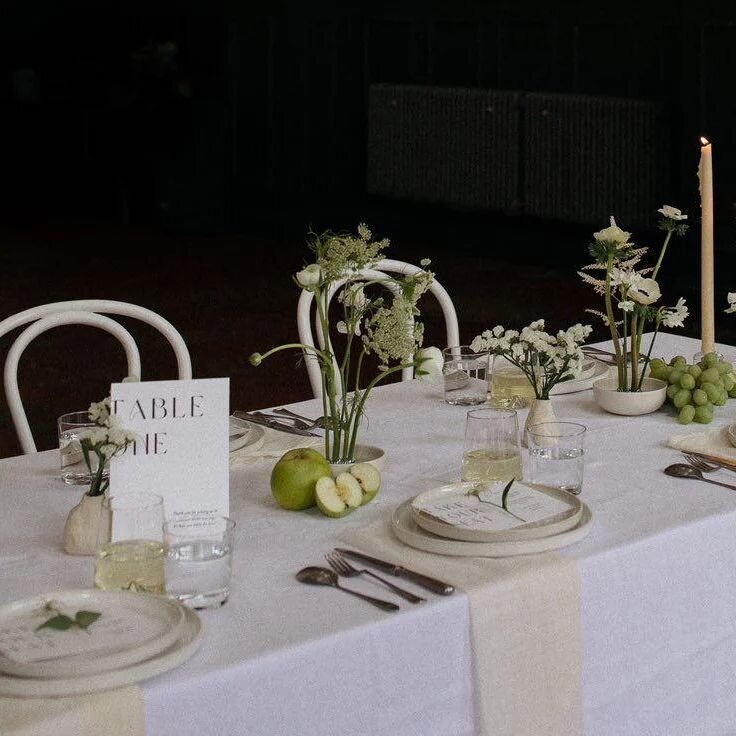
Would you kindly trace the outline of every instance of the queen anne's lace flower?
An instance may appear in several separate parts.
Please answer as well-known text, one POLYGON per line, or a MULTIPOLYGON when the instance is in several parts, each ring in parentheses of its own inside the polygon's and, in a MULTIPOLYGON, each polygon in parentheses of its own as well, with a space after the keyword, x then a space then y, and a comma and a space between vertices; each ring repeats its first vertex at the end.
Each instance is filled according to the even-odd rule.
POLYGON ((727 313, 732 313, 736 312, 736 292, 728 293, 727 299, 730 306, 724 311, 727 313))

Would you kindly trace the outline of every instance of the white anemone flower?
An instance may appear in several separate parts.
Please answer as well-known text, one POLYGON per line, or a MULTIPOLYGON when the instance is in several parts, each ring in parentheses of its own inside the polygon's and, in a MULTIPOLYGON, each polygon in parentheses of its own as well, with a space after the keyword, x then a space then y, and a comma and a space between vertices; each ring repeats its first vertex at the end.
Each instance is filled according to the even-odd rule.
POLYGON ((322 277, 322 268, 314 262, 295 274, 295 278, 298 284, 303 288, 308 290, 313 288, 318 285, 322 277))
POLYGON ((680 209, 668 205, 664 205, 657 211, 660 213, 666 218, 676 221, 680 221, 688 219, 688 215, 683 215, 680 209))
POLYGON ((633 300, 642 305, 650 305, 657 301, 661 296, 661 292, 658 284, 654 279, 648 278, 642 278, 636 283, 630 285, 628 292, 628 296, 633 300))
POLYGON ((624 231, 616 225, 615 219, 612 215, 610 218, 610 226, 593 234, 596 241, 613 243, 617 245, 623 245, 628 243, 631 233, 624 231))
POLYGON ((416 369, 416 374, 418 378, 429 383, 436 384, 442 383, 443 379, 443 358, 442 351, 437 347, 432 346, 419 350, 416 355, 416 360, 421 361, 421 365, 416 369))
POLYGON ((684 327, 684 321, 690 313, 685 303, 685 298, 680 298, 674 308, 665 310, 662 320, 663 325, 668 328, 680 327, 684 327))
POLYGON ((727 299, 729 306, 725 311, 727 313, 732 313, 736 312, 736 292, 732 292, 728 294, 727 299))

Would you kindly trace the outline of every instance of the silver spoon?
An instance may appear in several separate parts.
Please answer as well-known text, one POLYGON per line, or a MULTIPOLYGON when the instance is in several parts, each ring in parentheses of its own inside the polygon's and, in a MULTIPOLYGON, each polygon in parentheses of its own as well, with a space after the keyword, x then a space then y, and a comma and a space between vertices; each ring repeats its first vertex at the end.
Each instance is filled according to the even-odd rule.
POLYGON ((324 428, 325 421, 325 417, 321 416, 316 419, 311 419, 295 413, 283 407, 279 407, 272 410, 275 413, 290 417, 294 420, 298 420, 309 423, 309 426, 304 428, 324 428))
POLYGON ((322 585, 334 587, 345 592, 361 598, 386 611, 392 611, 399 610, 399 606, 394 603, 371 597, 350 589, 340 586, 337 574, 327 568, 311 566, 302 569, 296 575, 297 580, 303 583, 315 585, 322 585))
POLYGON ((676 477, 700 480, 716 485, 734 490, 736 490, 736 486, 717 481, 704 477, 701 471, 689 465, 680 463, 671 465, 665 468, 664 472, 668 475, 676 477))

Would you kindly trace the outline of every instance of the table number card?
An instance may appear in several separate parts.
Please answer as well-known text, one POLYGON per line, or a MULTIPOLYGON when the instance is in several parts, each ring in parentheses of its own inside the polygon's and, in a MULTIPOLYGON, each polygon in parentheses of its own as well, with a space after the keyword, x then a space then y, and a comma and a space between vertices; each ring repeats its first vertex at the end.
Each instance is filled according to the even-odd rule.
POLYGON ((112 409, 123 427, 134 432, 138 439, 124 454, 110 461, 110 496, 136 492, 151 492, 163 496, 166 519, 174 519, 181 528, 204 528, 215 516, 229 516, 229 378, 179 381, 129 382, 111 385, 112 409))

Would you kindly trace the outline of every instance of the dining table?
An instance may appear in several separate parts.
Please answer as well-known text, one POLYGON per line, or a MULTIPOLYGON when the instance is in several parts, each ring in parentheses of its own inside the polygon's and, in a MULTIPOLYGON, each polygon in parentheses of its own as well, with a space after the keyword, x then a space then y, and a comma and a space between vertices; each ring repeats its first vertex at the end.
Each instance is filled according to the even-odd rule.
MULTIPOLYGON (((273 458, 230 467, 230 515, 237 522, 230 599, 222 607, 200 611, 204 632, 198 652, 180 667, 141 683, 146 733, 155 736, 313 736, 470 736, 478 733, 478 655, 471 632, 471 608, 466 590, 439 596, 404 580, 391 579, 427 599, 417 605, 394 597, 401 610, 387 613, 332 588, 302 585, 294 575, 304 566, 325 564, 325 554, 337 546, 358 548, 366 529, 388 524, 395 507, 423 489, 459 478, 467 407, 447 405, 438 387, 415 379, 376 387, 368 402, 359 441, 385 449, 386 461, 378 497, 342 519, 329 518, 316 509, 289 512, 276 505, 269 484, 273 458)), ((599 409, 590 389, 552 397, 556 418, 586 425, 582 499, 593 514, 587 537, 554 552, 573 569, 580 599, 573 630, 579 652, 579 672, 559 672, 560 681, 498 683, 499 703, 516 691, 517 702, 533 701, 537 687, 554 692, 566 676, 576 677, 585 736, 708 735, 736 733, 736 491, 664 475, 663 469, 683 456, 667 444, 670 437, 723 426, 734 419, 733 401, 717 409, 713 424, 681 426, 672 407, 641 416, 618 416, 599 409)), ((59 589, 92 587, 93 558, 68 556, 62 550, 63 521, 83 490, 60 481, 58 450, 0 460, 0 604, 59 589)), ((690 363, 700 341, 664 332, 658 336, 654 356, 684 355, 690 363)), ((515 578, 490 576, 483 583, 488 607, 515 578)), ((376 597, 391 597, 388 590, 362 577, 344 583, 376 597)), ((321 401, 309 400, 288 407, 302 415, 317 417, 322 413, 321 401)), ((736 362, 736 347, 718 345, 727 360, 736 362)), ((538 734, 568 735, 541 726, 538 734)), ((727 470, 713 477, 729 481, 727 470)), ((493 659, 480 663, 492 671, 493 659)), ((522 427, 526 410, 518 411, 522 427)))

